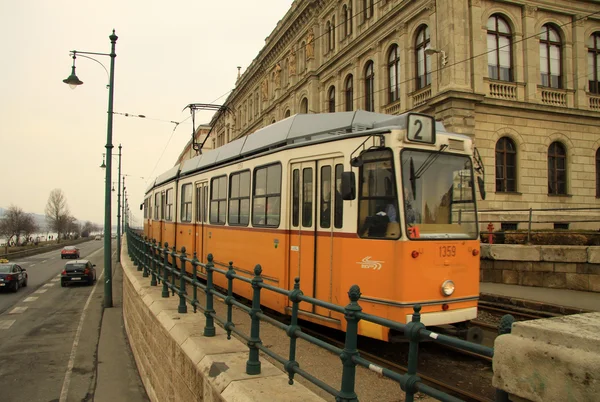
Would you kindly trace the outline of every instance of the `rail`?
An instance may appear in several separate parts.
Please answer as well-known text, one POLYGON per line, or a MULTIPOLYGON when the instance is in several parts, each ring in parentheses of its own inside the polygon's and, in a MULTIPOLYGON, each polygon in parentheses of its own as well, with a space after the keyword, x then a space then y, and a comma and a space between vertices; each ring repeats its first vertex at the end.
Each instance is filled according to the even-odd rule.
MULTIPOLYGON (((348 293, 351 302, 344 307, 306 296, 301 292, 299 278, 295 279, 293 291, 265 284, 261 276, 262 270, 261 265, 255 265, 253 279, 237 275, 231 261, 226 269, 215 267, 213 255, 209 254, 207 263, 200 263, 195 253, 192 259, 188 258, 184 247, 178 253, 165 242, 164 247, 129 230, 127 236, 129 254, 138 271, 143 271, 142 277, 150 277, 151 286, 162 284, 162 297, 167 298, 171 295, 179 297, 178 313, 188 313, 188 302, 193 308, 194 314, 200 309, 206 319, 203 335, 210 338, 216 334, 215 321, 221 324, 230 339, 233 332, 248 344, 249 354, 245 372, 250 375, 261 374, 260 351, 281 363, 288 374, 289 384, 293 384, 295 375, 299 375, 335 397, 337 401, 359 401, 355 389, 356 366, 362 366, 399 383, 406 396, 406 401, 412 402, 417 391, 442 401, 454 402, 461 400, 422 382, 417 372, 419 342, 426 340, 436 342, 490 357, 494 355, 494 349, 427 330, 420 320, 421 305, 415 305, 412 322, 404 324, 364 313, 359 303, 361 294, 359 286, 353 284, 348 293), (409 339, 408 371, 404 375, 382 367, 362 357, 357 350, 358 338, 358 324, 360 319, 402 332, 409 339), (305 302, 343 314, 347 324, 344 349, 339 348, 303 332, 298 322, 299 302, 305 302), (297 338, 303 339, 340 356, 343 368, 340 389, 336 389, 302 369, 295 359, 297 338), (291 324, 286 325, 264 314, 261 309, 261 290, 266 290, 287 296, 292 304, 291 324), (285 332, 290 339, 289 357, 280 356, 262 344, 260 337, 260 321, 269 323, 285 332), (251 284, 253 291, 251 308, 234 299, 233 291, 234 279, 251 284), (249 336, 237 330, 232 320, 234 306, 250 314, 251 326, 249 336), (227 306, 227 317, 218 317, 214 309, 214 296, 222 299, 227 306), (214 273, 227 277, 227 293, 221 293, 214 285, 214 273), (205 269, 206 285, 198 280, 198 267, 205 269), (205 293, 205 303, 201 304, 198 298, 198 288, 205 293), (191 277, 186 272, 186 264, 191 264, 191 277), (187 292, 188 284, 192 286, 192 296, 187 292)), ((496 401, 508 401, 508 394, 498 389, 496 401)))

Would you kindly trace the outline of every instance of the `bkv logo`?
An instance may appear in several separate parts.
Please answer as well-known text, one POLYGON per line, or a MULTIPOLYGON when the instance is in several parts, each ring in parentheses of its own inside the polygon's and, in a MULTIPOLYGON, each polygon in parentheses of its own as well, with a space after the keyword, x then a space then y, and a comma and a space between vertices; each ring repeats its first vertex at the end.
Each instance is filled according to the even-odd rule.
POLYGON ((367 269, 380 270, 384 261, 373 261, 371 260, 371 256, 366 256, 366 257, 362 259, 362 261, 356 263, 360 265, 362 269, 367 269))

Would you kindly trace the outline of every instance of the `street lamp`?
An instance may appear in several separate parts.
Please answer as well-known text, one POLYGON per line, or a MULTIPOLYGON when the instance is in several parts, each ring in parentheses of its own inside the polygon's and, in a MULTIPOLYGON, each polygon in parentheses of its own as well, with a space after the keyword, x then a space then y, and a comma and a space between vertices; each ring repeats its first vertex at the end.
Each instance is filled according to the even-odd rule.
MULTIPOLYGON (((121 219, 121 184, 120 180, 121 176, 121 159, 122 153, 121 151, 122 147, 119 143, 118 164, 118 190, 117 213, 117 252, 116 261, 120 263, 121 241, 121 229, 120 225, 121 219)), ((115 192, 114 185, 114 181, 113 184, 112 191, 115 192)), ((112 227, 111 229, 111 235, 112 233, 112 227)))
MULTIPOLYGON (((105 274, 104 293, 104 307, 109 308, 113 306, 112 293, 112 275, 111 252, 111 190, 112 154, 113 101, 114 87, 114 68, 116 55, 115 50, 117 38, 114 28, 109 38, 111 42, 111 50, 110 54, 89 52, 71 51, 73 62, 71 75, 63 81, 73 89, 84 83, 75 75, 75 65, 76 55, 88 55, 109 56, 111 59, 108 90, 109 88, 108 107, 107 135, 106 152, 106 172, 105 189, 104 250, 104 270, 105 274)), ((82 56, 97 62, 102 65, 103 64, 90 57, 82 56)))

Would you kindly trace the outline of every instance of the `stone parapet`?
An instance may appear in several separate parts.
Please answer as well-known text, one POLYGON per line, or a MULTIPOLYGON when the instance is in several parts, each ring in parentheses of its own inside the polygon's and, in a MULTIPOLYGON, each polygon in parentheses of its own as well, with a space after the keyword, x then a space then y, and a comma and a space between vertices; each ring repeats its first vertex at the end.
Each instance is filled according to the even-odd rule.
POLYGON ((488 244, 481 244, 481 260, 480 281, 517 285, 600 292, 600 246, 556 246, 488 244))
POLYGON ((493 386, 509 393, 511 400, 544 401, 596 401, 600 392, 600 313, 590 313, 523 322, 513 324, 512 333, 497 337, 494 346, 493 371, 493 386))
POLYGON ((124 273, 123 303, 125 327, 141 378, 151 401, 226 401, 263 402, 267 400, 281 400, 281 390, 285 389, 285 401, 322 401, 324 400, 298 382, 288 386, 288 375, 265 359, 261 359, 261 374, 248 376, 245 371, 249 353, 247 346, 235 338, 228 339, 223 329, 216 325, 216 337, 203 337, 205 319, 203 314, 181 314, 177 312, 179 297, 161 298, 162 286, 150 286, 150 278, 144 278, 127 257, 125 248, 121 262, 124 273))

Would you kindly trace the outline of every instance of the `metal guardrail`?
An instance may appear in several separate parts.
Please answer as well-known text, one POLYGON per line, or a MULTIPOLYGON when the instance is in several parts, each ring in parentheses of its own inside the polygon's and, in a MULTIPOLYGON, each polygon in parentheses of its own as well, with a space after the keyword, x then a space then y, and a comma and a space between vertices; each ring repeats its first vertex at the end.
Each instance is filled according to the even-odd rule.
MULTIPOLYGON (((261 373, 260 351, 282 364, 292 385, 296 373, 335 397, 337 401, 359 401, 355 389, 356 366, 360 365, 399 383, 406 396, 406 401, 412 402, 417 391, 442 401, 455 402, 459 399, 423 383, 417 374, 418 353, 419 343, 424 340, 436 342, 490 357, 494 355, 494 349, 427 330, 420 320, 421 305, 415 305, 411 323, 404 324, 364 313, 359 303, 361 294, 359 286, 353 284, 348 293, 351 302, 344 307, 305 296, 300 289, 299 278, 295 279, 294 290, 287 290, 266 284, 261 276, 262 270, 261 265, 255 265, 253 279, 237 275, 231 262, 226 270, 215 267, 211 253, 206 264, 200 262, 195 253, 192 259, 187 258, 185 247, 179 254, 165 243, 163 247, 155 241, 151 242, 132 231, 127 231, 127 237, 129 254, 138 271, 143 271, 142 277, 151 277, 151 286, 156 286, 162 282, 162 297, 169 298, 170 294, 179 296, 178 313, 187 313, 187 303, 193 307, 194 312, 202 311, 206 318, 203 335, 207 337, 216 336, 215 320, 223 326, 230 340, 232 332, 247 342, 249 350, 249 357, 246 364, 246 374, 255 375, 261 373), (409 342, 408 371, 404 375, 381 367, 361 357, 357 348, 358 338, 358 324, 360 319, 403 332, 409 342), (347 322, 345 337, 345 347, 341 349, 302 332, 298 322, 299 302, 305 302, 343 314, 347 322), (339 390, 320 380, 301 368, 295 359, 297 338, 303 339, 340 356, 343 367, 341 386, 339 390), (287 296, 292 304, 291 325, 286 325, 264 314, 261 309, 260 296, 263 289, 287 296), (284 357, 263 346, 260 337, 260 321, 265 321, 284 331, 290 339, 289 357, 284 357), (250 284, 253 290, 252 306, 248 307, 235 299, 233 295, 233 280, 239 280, 250 284), (251 316, 251 327, 249 336, 237 330, 231 319, 234 305, 251 316), (220 293, 214 285, 214 273, 224 275, 227 279, 227 294, 220 293), (227 306, 227 318, 218 317, 214 308, 214 296, 222 299, 227 306), (198 267, 205 268, 206 285, 198 280, 198 267), (198 288, 207 295, 203 306, 198 299, 198 288), (191 278, 186 272, 186 264, 192 265, 191 278), (187 285, 192 285, 192 296, 187 293, 187 285)), ((497 389, 496 401, 508 402, 508 393, 497 389)))

